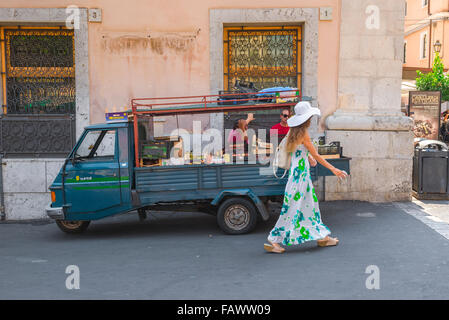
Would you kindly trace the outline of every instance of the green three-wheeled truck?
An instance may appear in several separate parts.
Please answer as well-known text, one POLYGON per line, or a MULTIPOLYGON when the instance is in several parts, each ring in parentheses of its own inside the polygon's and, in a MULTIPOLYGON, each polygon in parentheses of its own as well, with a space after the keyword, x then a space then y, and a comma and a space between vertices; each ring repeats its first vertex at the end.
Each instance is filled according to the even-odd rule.
MULTIPOLYGON (((201 211, 216 215, 219 227, 225 232, 231 234, 241 234, 249 232, 254 228, 259 218, 265 221, 269 218, 267 207, 268 199, 282 198, 287 178, 279 179, 274 175, 270 162, 248 161, 248 154, 213 155, 213 160, 196 159, 179 145, 180 137, 174 138, 158 139, 153 135, 143 137, 146 129, 153 130, 154 118, 166 116, 180 116, 184 114, 218 114, 222 112, 254 112, 261 110, 287 108, 295 105, 297 100, 283 102, 263 100, 259 102, 250 101, 233 105, 217 104, 217 96, 204 96, 200 97, 189 97, 188 103, 164 99, 161 104, 149 99, 132 99, 132 112, 108 115, 115 121, 88 126, 78 140, 51 186, 51 202, 46 209, 47 215, 56 220, 58 226, 67 233, 78 233, 84 231, 91 221, 121 213, 136 211, 142 219, 146 210, 181 209, 185 207, 191 211, 192 203, 201 211), (184 163, 174 163, 167 160, 176 148, 184 163)), ((336 167, 349 173, 349 158, 341 157, 327 160, 336 167)), ((311 168, 312 179, 332 174, 329 170, 319 165, 311 168)), ((274 153, 271 147, 271 158, 274 153)))

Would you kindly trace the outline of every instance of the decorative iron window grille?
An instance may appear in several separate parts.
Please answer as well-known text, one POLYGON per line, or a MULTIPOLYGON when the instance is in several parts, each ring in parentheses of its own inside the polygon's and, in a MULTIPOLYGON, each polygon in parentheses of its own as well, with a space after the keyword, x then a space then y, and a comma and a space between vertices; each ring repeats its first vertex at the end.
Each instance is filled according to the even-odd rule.
POLYGON ((251 29, 247 27, 229 27, 224 29, 224 60, 225 68, 224 72, 225 84, 225 89, 231 89, 237 80, 247 82, 252 82, 257 89, 279 86, 301 87, 301 27, 273 27, 261 29, 251 29))
POLYGON ((55 117, 49 116, 36 117, 32 119, 22 116, 12 116, 4 117, 0 122, 0 149, 5 157, 65 157, 71 150, 75 141, 75 123, 74 116, 69 115, 64 117, 59 116, 55 117))
POLYGON ((75 75, 74 52, 74 41, 73 30, 39 30, 5 29, 6 59, 6 114, 75 114, 75 75))
MULTIPOLYGON (((301 26, 271 26, 269 27, 225 27, 223 36, 224 62, 224 90, 232 90, 237 80, 244 83, 252 82, 257 91, 269 87, 285 86, 294 87, 301 89, 302 51, 302 32, 301 26)), ((266 129, 267 135, 266 139, 269 139, 269 128, 280 121, 280 110, 273 110, 264 112, 256 112, 255 119, 250 125, 253 130, 266 129)), ((247 117, 246 113, 233 112, 224 115, 224 128, 232 128, 235 121, 247 117)))
POLYGON ((22 28, 6 27, 0 29, 2 42, 2 52, 3 112, 0 123, 0 151, 5 156, 14 157, 31 156, 46 157, 65 156, 72 148, 75 142, 75 103, 76 99, 75 86, 74 31, 60 28, 22 28))

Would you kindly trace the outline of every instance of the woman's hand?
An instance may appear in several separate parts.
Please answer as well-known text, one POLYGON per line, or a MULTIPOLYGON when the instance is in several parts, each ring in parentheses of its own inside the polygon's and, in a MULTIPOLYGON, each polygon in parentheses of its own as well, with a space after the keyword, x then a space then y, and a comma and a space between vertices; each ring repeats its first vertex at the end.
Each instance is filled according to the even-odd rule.
POLYGON ((313 144, 307 131, 306 132, 302 141, 302 142, 310 153, 310 154, 315 160, 326 168, 328 169, 335 175, 341 179, 345 179, 348 175, 347 173, 338 169, 337 169, 324 159, 318 152, 313 144))
POLYGON ((317 162, 314 157, 309 154, 308 156, 309 162, 312 167, 315 167, 317 164, 317 162))
POLYGON ((332 173, 336 176, 341 179, 345 179, 349 176, 348 175, 345 171, 340 170, 336 168, 335 167, 332 171, 332 173))

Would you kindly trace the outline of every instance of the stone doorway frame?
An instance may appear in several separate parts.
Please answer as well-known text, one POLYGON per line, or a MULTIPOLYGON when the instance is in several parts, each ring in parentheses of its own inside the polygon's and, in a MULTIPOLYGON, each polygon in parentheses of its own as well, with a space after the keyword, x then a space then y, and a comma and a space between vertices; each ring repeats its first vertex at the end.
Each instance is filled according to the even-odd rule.
MULTIPOLYGON (((79 28, 74 28, 75 56, 75 77, 76 99, 76 137, 79 137, 83 131, 85 126, 89 125, 90 111, 90 92, 89 75, 88 44, 88 13, 86 8, 79 8, 80 15, 79 24, 79 28)), ((65 26, 68 15, 65 8, 0 8, 0 25, 5 26, 9 25, 46 26, 65 26)), ((0 98, 3 94, 2 89, 0 85, 0 98)))
POLYGON ((303 24, 303 29, 302 62, 303 60, 302 71, 303 95, 311 97, 316 101, 317 95, 318 49, 318 32, 319 8, 280 8, 278 9, 210 9, 209 40, 210 38, 210 88, 211 94, 214 94, 223 88, 223 26, 232 25, 248 25, 255 26, 262 24, 266 26, 271 24, 274 25, 289 24, 294 25, 303 24))
MULTIPOLYGON (((218 94, 218 90, 222 90, 223 86, 223 27, 231 25, 247 25, 251 26, 264 25, 297 25, 301 24, 303 26, 302 49, 302 94, 312 98, 313 105, 317 107, 318 65, 318 34, 319 8, 269 8, 265 9, 210 9, 209 14, 209 38, 210 60, 210 94, 218 94)), ((211 114, 211 127, 218 128, 223 128, 223 114, 211 114)))

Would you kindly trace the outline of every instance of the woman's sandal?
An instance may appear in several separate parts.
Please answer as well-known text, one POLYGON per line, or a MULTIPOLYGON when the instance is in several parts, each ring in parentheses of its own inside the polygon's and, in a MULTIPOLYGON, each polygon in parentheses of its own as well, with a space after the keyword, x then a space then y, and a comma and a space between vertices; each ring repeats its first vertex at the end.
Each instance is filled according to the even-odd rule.
POLYGON ((331 246, 335 246, 338 245, 339 241, 338 238, 335 238, 327 237, 327 239, 317 240, 317 242, 318 246, 323 247, 331 246))
POLYGON ((282 253, 286 250, 283 248, 279 248, 274 246, 270 244, 264 244, 264 249, 269 252, 274 253, 282 253))

